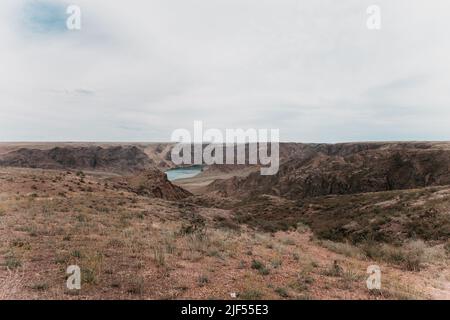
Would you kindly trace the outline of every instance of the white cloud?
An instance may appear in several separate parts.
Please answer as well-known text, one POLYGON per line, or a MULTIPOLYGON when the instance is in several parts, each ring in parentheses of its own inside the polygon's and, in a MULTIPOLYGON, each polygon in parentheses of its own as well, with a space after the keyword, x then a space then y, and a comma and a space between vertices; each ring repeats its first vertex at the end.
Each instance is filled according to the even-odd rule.
MULTIPOLYGON (((446 33, 450 28, 450 3, 445 0, 435 0, 433 4, 418 0, 376 1, 382 10, 382 30, 369 32, 366 27, 366 9, 373 1, 350 0, 343 2, 330 0, 308 1, 286 0, 166 0, 150 1, 138 0, 118 1, 82 0, 74 1, 82 8, 83 28, 78 32, 34 32, 23 22, 23 8, 29 0, 3 0, 0 6, 0 140, 168 140, 173 129, 180 127, 191 128, 194 120, 202 120, 207 127, 230 128, 238 126, 279 128, 282 139, 294 141, 406 140, 415 139, 445 140, 450 136, 450 128, 446 122, 450 115, 448 92, 450 40, 446 33)), ((51 4, 63 1, 40 0, 51 4)))

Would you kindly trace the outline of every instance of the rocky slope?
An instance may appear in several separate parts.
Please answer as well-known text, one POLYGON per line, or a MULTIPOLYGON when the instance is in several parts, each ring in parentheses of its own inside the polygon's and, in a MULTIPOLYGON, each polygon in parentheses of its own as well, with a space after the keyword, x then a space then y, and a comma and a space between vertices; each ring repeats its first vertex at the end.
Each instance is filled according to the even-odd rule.
POLYGON ((348 194, 417 188, 450 184, 450 150, 430 143, 400 143, 396 144, 368 143, 363 144, 311 145, 303 145, 303 152, 297 153, 281 164, 279 172, 273 176, 261 176, 257 171, 244 178, 233 178, 226 180, 218 180, 211 184, 210 189, 224 195, 243 196, 263 194, 271 194, 294 199, 335 194, 348 194))
POLYGON ((166 174, 156 169, 149 169, 130 176, 122 177, 113 179, 117 188, 126 190, 138 194, 138 195, 174 201, 183 199, 191 195, 191 193, 178 186, 173 185, 167 178, 166 174))
POLYGON ((99 146, 89 146, 85 147, 56 147, 49 149, 37 149, 23 148, 6 153, 0 159, 0 166, 51 169, 66 169, 87 170, 111 172, 119 173, 134 172, 147 169, 153 167, 153 161, 139 148, 135 146, 116 146, 103 148, 99 146))

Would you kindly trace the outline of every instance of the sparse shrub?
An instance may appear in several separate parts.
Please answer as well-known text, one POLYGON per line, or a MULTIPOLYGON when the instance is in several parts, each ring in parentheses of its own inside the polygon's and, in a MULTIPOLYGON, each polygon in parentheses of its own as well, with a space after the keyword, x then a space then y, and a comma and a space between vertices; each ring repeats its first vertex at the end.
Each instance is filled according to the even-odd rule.
POLYGON ((87 254, 85 258, 84 257, 84 262, 81 268, 82 272, 82 282, 89 284, 98 284, 98 277, 102 274, 103 258, 103 254, 99 252, 96 252, 92 254, 87 254))
POLYGON ((425 252, 427 247, 423 241, 420 240, 409 243, 403 246, 395 246, 384 244, 380 245, 380 244, 367 243, 361 247, 364 252, 369 258, 383 261, 397 265, 409 271, 420 271, 425 260, 425 252))
POLYGON ((5 262, 4 264, 7 268, 12 270, 18 268, 22 266, 22 263, 17 257, 13 255, 10 255, 6 257, 5 262))
POLYGON ((175 253, 176 249, 175 240, 172 234, 166 234, 163 239, 164 244, 166 252, 166 253, 171 254, 175 253))
POLYGON ((445 248, 445 243, 444 246, 438 245, 424 248, 423 261, 423 263, 432 263, 442 261, 446 261, 447 259, 447 254, 445 248))
POLYGON ((422 264, 421 256, 414 255, 413 253, 407 253, 409 254, 405 255, 404 263, 403 265, 406 270, 411 271, 420 271, 422 264))
POLYGON ((337 253, 342 254, 348 257, 359 258, 363 258, 364 255, 361 251, 361 249, 348 243, 335 242, 327 240, 323 240, 325 241, 318 241, 319 244, 328 249, 332 251, 337 253))
POLYGON ((186 235, 186 243, 188 248, 191 255, 190 260, 197 260, 203 256, 203 255, 213 251, 218 244, 213 241, 210 237, 210 234, 205 233, 201 232, 194 232, 196 233, 186 235))
POLYGON ((96 207, 96 210, 101 213, 109 213, 111 211, 110 208, 109 208, 106 206, 98 206, 100 207, 96 207))
POLYGON ((153 247, 153 253, 154 261, 156 262, 157 266, 162 267, 166 265, 165 254, 165 252, 162 246, 158 245, 153 247))
POLYGON ((138 279, 133 279, 130 283, 129 287, 127 291, 128 293, 136 295, 141 295, 145 292, 144 279, 141 277, 136 278, 138 279))
POLYGON ((262 275, 267 275, 271 272, 270 271, 261 261, 257 260, 252 260, 251 268, 257 270, 262 275))
POLYGON ((238 224, 231 220, 223 217, 218 217, 216 218, 215 219, 217 228, 225 229, 230 230, 239 230, 240 228, 240 226, 238 224))
POLYGON ((365 277, 351 270, 345 270, 342 275, 342 276, 345 280, 353 282, 358 281, 364 278, 365 277))
POLYGON ((119 217, 119 220, 120 224, 123 228, 128 227, 131 225, 130 218, 131 220, 131 215, 127 213, 121 213, 119 217))
POLYGON ((447 255, 450 255, 450 240, 448 240, 444 246, 445 252, 446 250, 447 255))
POLYGON ((140 212, 136 214, 137 218, 141 219, 141 220, 145 219, 146 213, 144 212, 140 212))
POLYGON ((252 269, 256 269, 258 270, 264 267, 264 264, 258 260, 252 260, 252 264, 251 265, 252 269))
POLYGON ((30 244, 27 242, 21 239, 15 239, 11 242, 11 246, 19 248, 30 248, 30 244))
POLYGON ((211 257, 214 257, 221 258, 221 255, 219 251, 215 249, 211 249, 213 250, 208 250, 207 255, 211 257))
POLYGON ((23 272, 9 270, 6 278, 2 278, 0 282, 0 301, 5 300, 13 299, 17 299, 16 294, 21 292, 24 285, 24 277, 23 272))
POLYGON ((42 206, 42 214, 48 216, 52 215, 55 212, 52 209, 50 204, 48 203, 47 203, 42 206))
POLYGON ((341 277, 343 273, 344 272, 342 268, 339 264, 338 261, 335 260, 331 266, 326 270, 325 269, 324 275, 332 277, 341 277))
POLYGON ((200 285, 198 286, 203 286, 207 284, 208 282, 209 284, 209 278, 205 275, 203 274, 198 277, 197 282, 200 285))
POLYGON ((115 248, 120 248, 124 246, 123 240, 122 242, 120 239, 113 238, 115 239, 111 239, 108 243, 108 247, 115 248))
POLYGON ((79 171, 77 172, 76 173, 77 178, 78 177, 83 177, 81 178, 85 177, 85 175, 83 171, 79 171))
POLYGON ((288 298, 289 296, 289 294, 286 288, 283 287, 279 287, 274 290, 280 297, 284 298, 288 298))
POLYGON ((284 238, 282 241, 283 244, 288 245, 295 245, 295 241, 293 239, 289 238, 284 238))
POLYGON ((67 264, 68 261, 68 257, 65 255, 60 254, 56 256, 54 261, 56 264, 60 264, 64 265, 67 264))
POLYGON ((205 233, 206 224, 205 223, 204 219, 198 216, 199 217, 195 216, 189 223, 183 223, 180 229, 179 233, 181 236, 188 235, 196 233, 196 234, 200 234, 205 233))
POLYGON ((82 255, 81 251, 77 250, 73 250, 71 253, 71 255, 72 257, 81 259, 83 255, 82 255))
POLYGON ((280 259, 275 259, 271 261, 271 263, 272 267, 276 269, 277 268, 279 268, 282 264, 282 260, 280 259))
POLYGON ((270 274, 270 270, 268 268, 264 267, 264 268, 258 270, 261 275, 266 275, 270 274))
POLYGON ((360 248, 365 255, 370 259, 379 259, 380 257, 380 245, 376 243, 367 241, 361 245, 360 244, 360 248))
POLYGON ((97 283, 97 279, 95 271, 91 269, 87 268, 82 268, 81 270, 81 274, 82 282, 86 284, 95 284, 97 283))
POLYGON ((297 281, 296 281, 290 285, 291 288, 299 292, 303 292, 308 290, 310 285, 314 282, 314 280, 309 274, 307 271, 302 271, 302 272, 298 274, 297 279, 297 281))
POLYGON ((308 271, 303 271, 298 274, 298 280, 308 285, 312 284, 314 282, 314 278, 310 275, 308 271))
POLYGON ((301 222, 298 222, 296 226, 296 231, 300 233, 305 233, 309 231, 310 231, 310 230, 309 226, 306 225, 301 222))
POLYGON ((254 290, 246 290, 242 292, 239 296, 240 299, 245 300, 257 300, 262 298, 262 294, 260 291, 256 290, 252 289, 254 290))
POLYGON ((76 216, 76 220, 81 223, 83 223, 87 221, 87 217, 85 215, 81 214, 80 214, 76 216))
POLYGON ((47 291, 49 287, 49 285, 47 283, 43 282, 39 282, 39 283, 34 284, 30 287, 34 290, 39 291, 47 291))

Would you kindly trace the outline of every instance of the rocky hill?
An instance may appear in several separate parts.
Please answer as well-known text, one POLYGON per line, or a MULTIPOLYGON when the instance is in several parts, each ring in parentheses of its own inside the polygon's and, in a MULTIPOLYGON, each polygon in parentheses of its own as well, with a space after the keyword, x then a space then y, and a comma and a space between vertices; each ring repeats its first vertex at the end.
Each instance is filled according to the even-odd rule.
POLYGON ((218 180, 211 184, 210 190, 226 195, 243 196, 263 194, 271 194, 294 199, 335 194, 353 194, 357 193, 409 189, 450 184, 450 150, 430 143, 394 143, 390 144, 374 143, 363 143, 361 144, 342 144, 332 145, 320 144, 303 146, 303 152, 297 153, 282 163, 279 172, 273 176, 261 176, 257 171, 244 178, 235 177, 227 180, 218 180))
POLYGON ((159 198, 172 201, 183 199, 191 195, 191 193, 178 186, 172 184, 167 178, 166 174, 157 169, 149 169, 133 175, 113 179, 117 188, 122 189, 144 196, 155 198, 159 198))
POLYGON ((50 169, 68 169, 83 170, 102 171, 119 173, 134 172, 147 169, 153 167, 153 161, 139 148, 135 146, 114 146, 110 147, 90 146, 84 147, 56 147, 49 149, 40 149, 22 148, 3 154, 0 158, 0 166, 50 169))

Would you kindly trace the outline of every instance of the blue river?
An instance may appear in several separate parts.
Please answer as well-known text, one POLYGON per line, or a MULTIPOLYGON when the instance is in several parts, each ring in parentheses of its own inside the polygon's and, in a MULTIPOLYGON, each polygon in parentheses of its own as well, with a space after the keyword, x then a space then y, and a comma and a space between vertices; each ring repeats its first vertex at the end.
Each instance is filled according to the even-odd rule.
POLYGON ((202 172, 202 166, 190 166, 192 167, 188 167, 171 169, 165 172, 167 176, 169 181, 173 181, 182 179, 191 178, 196 176, 202 172))

